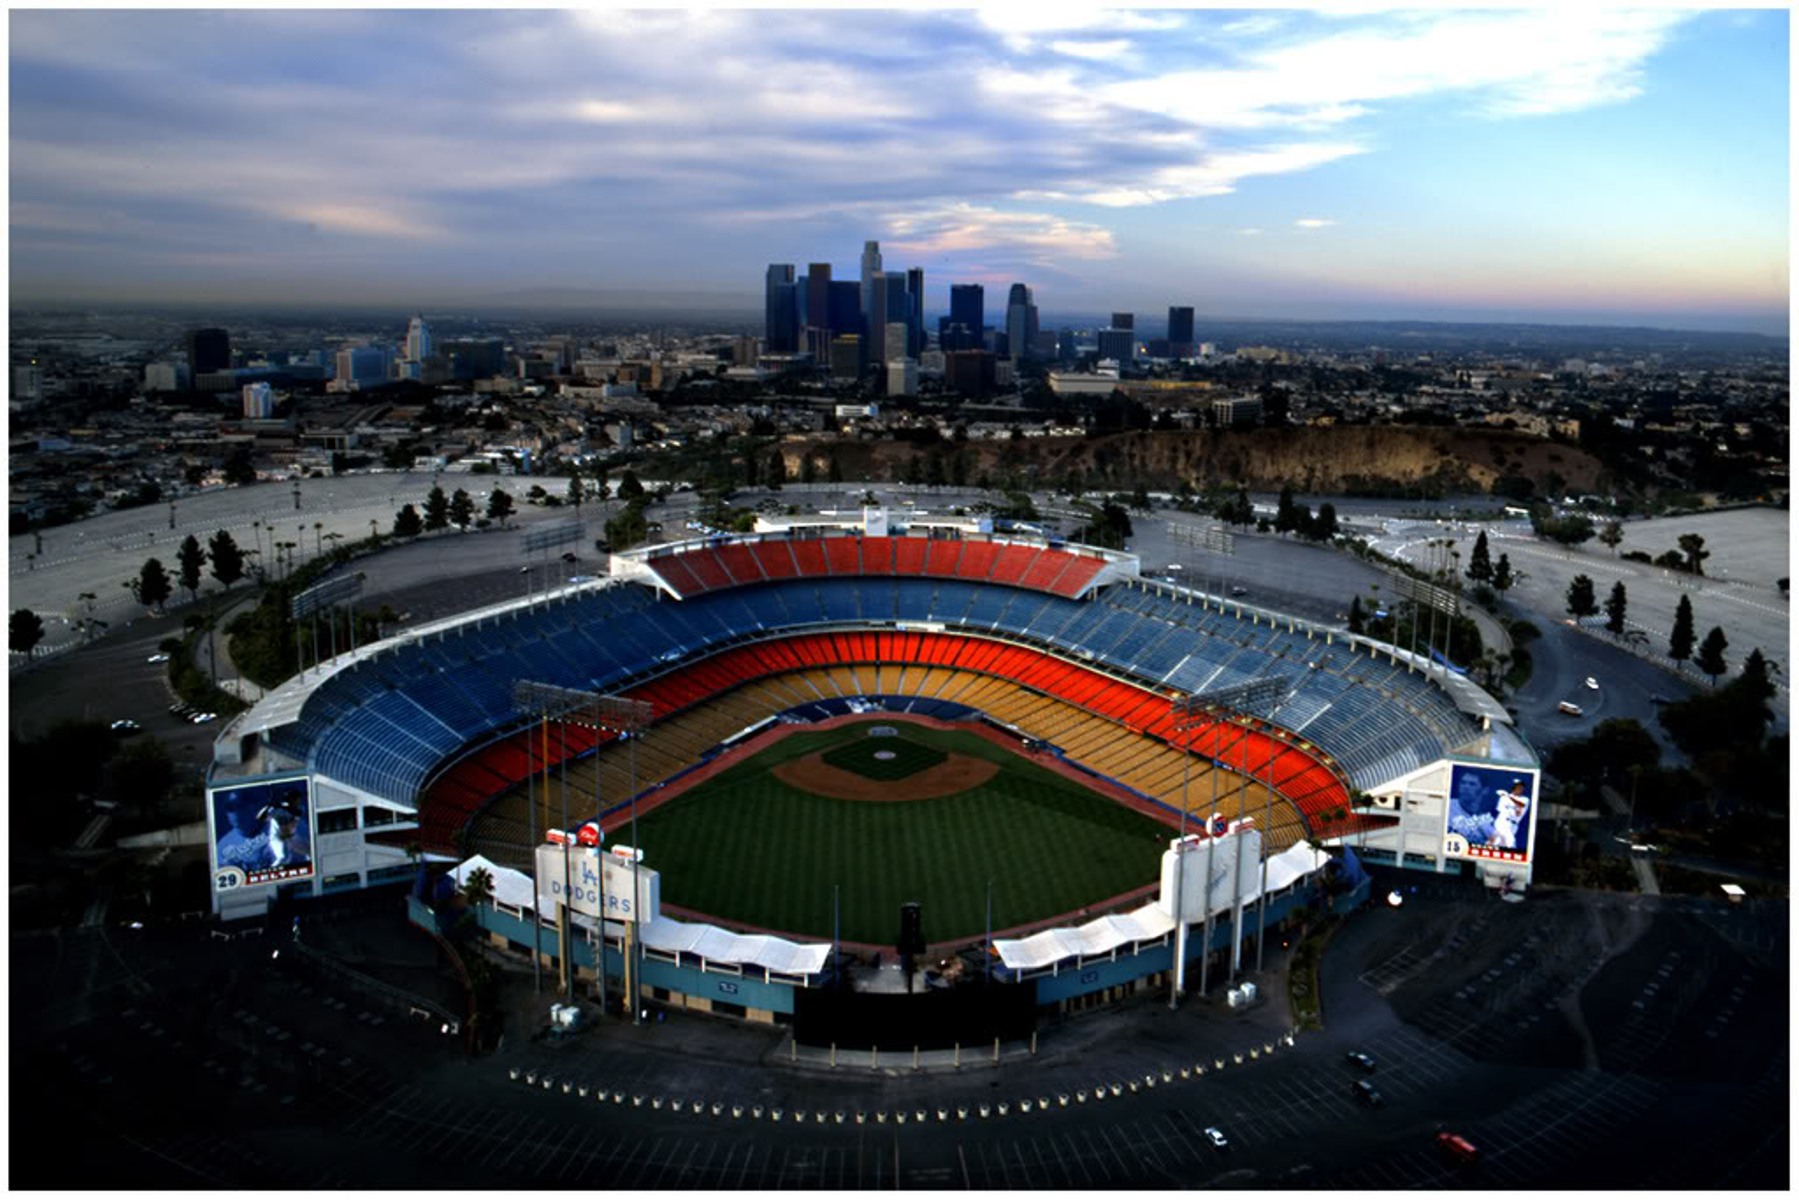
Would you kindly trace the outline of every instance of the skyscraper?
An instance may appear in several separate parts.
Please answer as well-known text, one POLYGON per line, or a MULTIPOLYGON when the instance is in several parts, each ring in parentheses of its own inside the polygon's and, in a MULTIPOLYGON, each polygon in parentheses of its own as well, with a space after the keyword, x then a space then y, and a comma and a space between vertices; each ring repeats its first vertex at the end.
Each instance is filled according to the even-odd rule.
POLYGON ((872 330, 881 327, 873 321, 875 298, 875 280, 882 271, 882 261, 878 241, 871 240, 865 242, 860 262, 860 279, 859 310, 865 327, 872 330))
POLYGON ((416 315, 411 320, 406 338, 406 348, 405 357, 408 362, 421 363, 432 354, 431 336, 427 325, 421 315, 416 315))
POLYGON ((888 295, 886 273, 877 270, 865 286, 866 301, 863 314, 868 336, 868 356, 871 366, 878 368, 883 367, 885 362, 885 328, 888 321, 887 308, 888 295))
MULTIPOLYGON (((885 320, 888 325, 899 323, 906 327, 908 336, 905 345, 901 348, 900 357, 913 356, 912 345, 912 311, 915 303, 905 283, 912 272, 908 272, 904 275, 897 271, 885 272, 885 320)), ((885 327, 871 327, 870 337, 880 335, 885 342, 885 327)), ((883 344, 883 360, 893 357, 883 344)))
POLYGON ((188 336, 187 343, 188 363, 191 376, 195 378, 204 373, 228 370, 231 365, 230 339, 227 330, 216 328, 203 328, 192 331, 188 336))
POLYGON ((946 332, 953 345, 946 343, 942 347, 945 351, 981 348, 983 343, 984 319, 984 287, 978 284, 956 284, 951 286, 951 300, 946 332))
POLYGON ((1014 361, 1032 356, 1038 331, 1037 311, 1032 299, 1029 287, 1021 283, 1014 283, 1010 288, 1007 307, 1007 332, 1008 354, 1014 361))
POLYGON ((1134 314, 1127 312, 1114 312, 1111 316, 1110 328, 1118 330, 1134 330, 1134 314))
POLYGON ((1174 358, 1192 357, 1194 336, 1194 309, 1190 306, 1171 306, 1168 311, 1168 329, 1169 355, 1174 358))
POLYGON ((798 333, 798 300, 795 284, 795 269, 793 264, 770 264, 767 269, 765 284, 765 325, 764 346, 769 353, 792 353, 797 349, 798 333))
POLYGON ((912 310, 908 319, 911 335, 910 355, 915 358, 921 355, 925 347, 926 335, 924 320, 924 273, 922 268, 909 268, 906 273, 906 287, 912 310))
POLYGON ((806 349, 812 352, 816 362, 825 363, 829 362, 832 326, 831 315, 832 268, 830 263, 811 263, 808 267, 806 282, 806 349))
POLYGON ((835 372, 837 361, 831 348, 844 336, 851 335, 858 337, 857 354, 866 354, 867 339, 861 337, 860 286, 856 281, 832 281, 828 290, 828 322, 832 339, 827 345, 826 357, 835 372))

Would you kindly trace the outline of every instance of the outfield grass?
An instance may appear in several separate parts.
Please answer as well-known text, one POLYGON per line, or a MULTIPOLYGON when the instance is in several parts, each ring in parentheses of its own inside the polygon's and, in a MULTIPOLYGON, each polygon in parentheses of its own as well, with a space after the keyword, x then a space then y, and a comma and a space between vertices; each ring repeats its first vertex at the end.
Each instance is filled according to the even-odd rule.
POLYGON ((845 940, 890 945, 897 937, 899 904, 913 899, 922 902, 924 933, 931 942, 978 936, 984 931, 987 884, 992 881, 993 927, 999 929, 1052 916, 1155 882, 1170 831, 1156 822, 972 734, 904 726, 904 737, 940 752, 959 752, 995 762, 1002 768, 989 782, 965 793, 930 800, 860 802, 825 798, 791 789, 769 773, 779 763, 863 741, 897 749, 895 738, 868 739, 866 724, 789 738, 638 819, 646 863, 659 870, 664 901, 730 921, 822 939, 832 934, 833 885, 841 891, 841 935, 845 940))

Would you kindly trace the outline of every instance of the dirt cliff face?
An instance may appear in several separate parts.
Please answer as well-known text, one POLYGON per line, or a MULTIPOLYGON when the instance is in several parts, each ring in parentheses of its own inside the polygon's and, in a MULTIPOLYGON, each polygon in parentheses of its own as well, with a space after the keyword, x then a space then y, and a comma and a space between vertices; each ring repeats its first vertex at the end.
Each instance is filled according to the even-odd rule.
MULTIPOLYGON (((836 444, 846 479, 902 479, 912 456, 967 454, 966 477, 972 483, 984 470, 997 479, 1012 473, 1047 484, 1077 476, 1088 488, 1174 490, 1183 479, 1196 488, 1241 484, 1258 491, 1274 491, 1290 482, 1298 492, 1314 494, 1485 494, 1501 476, 1510 473, 1530 479, 1540 492, 1599 490, 1602 464, 1578 448, 1511 431, 1410 426, 1340 426, 1213 432, 1131 432, 1092 438, 1026 438, 918 447, 893 443, 836 444)), ((812 448, 821 460, 831 446, 823 442, 812 448)))

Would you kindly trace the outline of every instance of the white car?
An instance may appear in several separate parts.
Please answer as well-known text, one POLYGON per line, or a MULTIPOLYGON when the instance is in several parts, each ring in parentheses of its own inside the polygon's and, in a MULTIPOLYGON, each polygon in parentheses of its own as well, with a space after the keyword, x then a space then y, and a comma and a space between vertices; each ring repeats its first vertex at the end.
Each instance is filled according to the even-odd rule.
POLYGON ((195 715, 191 718, 191 723, 195 725, 205 724, 217 719, 217 714, 210 712, 202 712, 195 715))
POLYGON ((147 662, 151 664, 167 663, 170 659, 169 653, 159 652, 148 657, 147 662))
POLYGON ((1202 1132, 1213 1148, 1220 1151, 1227 1150, 1229 1146, 1228 1138, 1219 1127, 1206 1127, 1202 1132))
POLYGON ((1595 677, 1587 677, 1585 680, 1585 686, 1591 690, 1599 690, 1599 684, 1595 677))

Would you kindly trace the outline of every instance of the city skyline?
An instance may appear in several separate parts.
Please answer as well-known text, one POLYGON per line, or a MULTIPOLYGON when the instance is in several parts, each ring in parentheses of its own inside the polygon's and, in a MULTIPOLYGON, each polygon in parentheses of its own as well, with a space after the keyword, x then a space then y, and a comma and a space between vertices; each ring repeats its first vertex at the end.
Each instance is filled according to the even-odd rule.
POLYGON ((1202 318, 1518 321, 1788 332, 1788 14, 1781 10, 1309 12, 726 11, 14 12, 11 17, 11 289, 14 302, 389 303, 412 312, 565 290, 703 296, 759 312, 767 264, 828 262, 854 280, 860 247, 878 239, 889 263, 923 269, 928 312, 946 312, 952 283, 978 284, 997 296, 1022 281, 1045 312, 1195 308, 1202 318))

